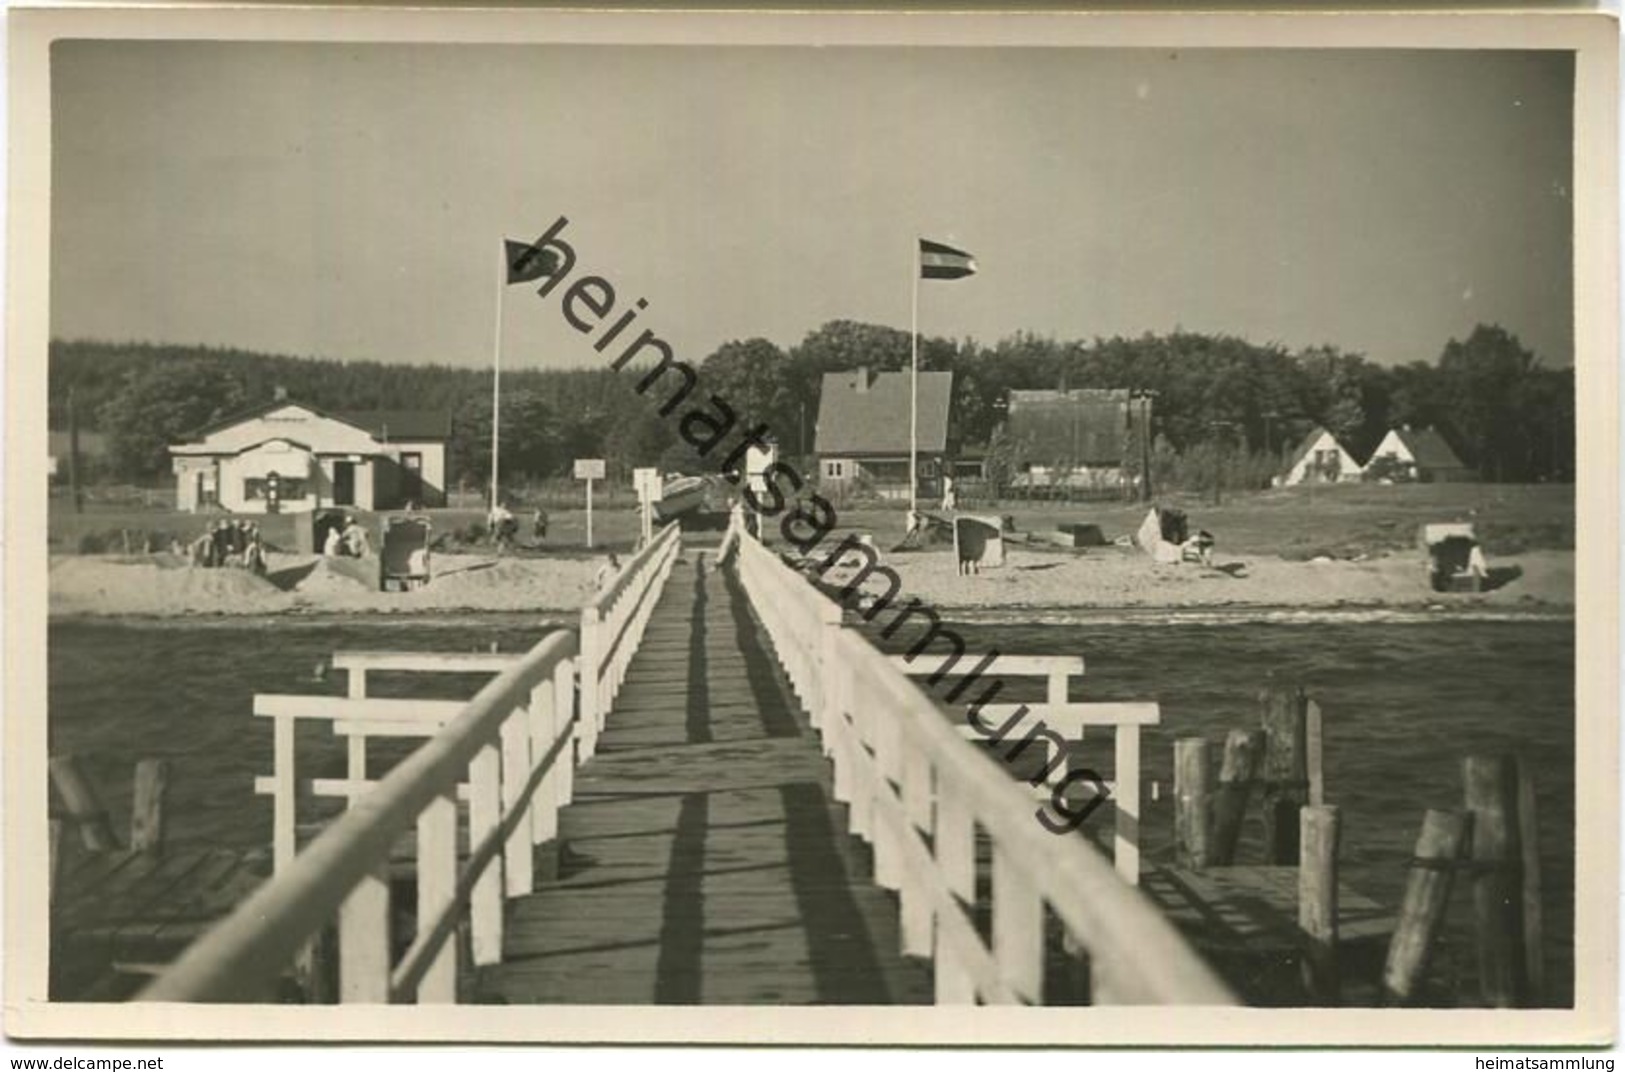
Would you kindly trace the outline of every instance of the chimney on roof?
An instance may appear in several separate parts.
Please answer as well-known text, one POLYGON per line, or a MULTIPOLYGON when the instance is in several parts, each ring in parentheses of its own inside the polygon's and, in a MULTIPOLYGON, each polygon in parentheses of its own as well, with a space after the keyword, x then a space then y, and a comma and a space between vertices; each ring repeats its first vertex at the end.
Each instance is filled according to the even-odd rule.
POLYGON ((867 366, 860 366, 856 371, 855 389, 859 393, 867 393, 869 389, 870 378, 869 374, 869 370, 867 366))
POLYGON ((288 397, 287 389, 281 385, 276 385, 273 390, 273 396, 275 401, 285 401, 288 397))

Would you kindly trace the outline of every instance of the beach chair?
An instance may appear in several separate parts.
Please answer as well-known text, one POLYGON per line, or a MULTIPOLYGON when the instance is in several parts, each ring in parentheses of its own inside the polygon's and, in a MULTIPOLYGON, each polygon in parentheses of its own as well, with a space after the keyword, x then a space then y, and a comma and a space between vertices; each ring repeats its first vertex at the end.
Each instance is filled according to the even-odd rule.
POLYGON ((431 580, 430 545, 431 526, 428 519, 419 517, 390 517, 384 522, 380 553, 380 591, 404 591, 427 584, 431 580))

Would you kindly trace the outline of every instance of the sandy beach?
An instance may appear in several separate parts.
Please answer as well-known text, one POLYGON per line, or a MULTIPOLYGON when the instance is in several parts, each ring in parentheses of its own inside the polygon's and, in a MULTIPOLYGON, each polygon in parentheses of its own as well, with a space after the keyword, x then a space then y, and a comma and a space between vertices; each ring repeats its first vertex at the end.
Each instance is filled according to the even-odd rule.
MULTIPOLYGON (((1535 551, 1491 561, 1495 579, 1508 578, 1491 592, 1440 594, 1429 587, 1417 552, 1363 558, 1295 561, 1272 555, 1219 556, 1211 568, 1189 563, 1162 566, 1136 550, 1114 546, 1073 553, 1012 548, 1005 566, 970 576, 959 576, 951 553, 892 554, 884 560, 900 575, 904 592, 938 608, 1295 607, 1472 607, 1565 609, 1574 605, 1574 555, 1568 551, 1535 551)), ((828 572, 831 583, 845 584, 855 569, 837 567, 828 572)), ((884 583, 871 578, 865 590, 883 592, 884 583)))
MULTIPOLYGON (((1005 566, 973 576, 959 576, 949 551, 885 555, 883 561, 900 575, 906 595, 943 609, 1076 608, 1232 608, 1265 607, 1519 609, 1567 610, 1574 605, 1574 560, 1569 551, 1535 551, 1491 561, 1492 568, 1507 581, 1482 594, 1439 594, 1428 589, 1418 555, 1403 553, 1352 560, 1293 561, 1270 555, 1220 557, 1211 569, 1192 564, 1159 565, 1136 551, 1114 546, 1073 553, 1014 547, 1005 566)), ((326 613, 343 614, 415 614, 455 611, 513 612, 574 611, 587 601, 601 558, 435 555, 433 582, 410 592, 379 592, 376 561, 273 554, 266 578, 235 569, 200 569, 174 555, 64 555, 51 558, 49 610, 52 617, 249 615, 326 613)), ((855 569, 838 566, 828 573, 831 583, 846 584, 855 569)), ((871 576, 866 590, 880 592, 885 582, 871 576)))
POLYGON ((602 558, 516 558, 460 554, 436 554, 433 560, 433 580, 426 586, 406 592, 379 591, 377 559, 322 558, 308 555, 270 554, 266 577, 235 568, 207 569, 195 567, 179 556, 162 553, 130 556, 82 555, 52 556, 50 563, 49 612, 52 617, 114 616, 261 615, 284 613, 397 614, 468 610, 506 612, 575 611, 588 600, 602 558))

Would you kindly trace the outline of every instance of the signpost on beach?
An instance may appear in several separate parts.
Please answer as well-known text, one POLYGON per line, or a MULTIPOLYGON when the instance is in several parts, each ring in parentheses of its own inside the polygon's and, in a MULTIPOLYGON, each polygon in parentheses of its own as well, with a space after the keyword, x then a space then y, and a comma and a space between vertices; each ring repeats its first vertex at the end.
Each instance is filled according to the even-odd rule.
POLYGON ((653 538, 653 504, 662 491, 658 468, 640 468, 633 470, 634 488, 639 500, 641 541, 646 544, 653 538))
POLYGON ((593 481, 604 479, 607 465, 603 459, 576 459, 574 465, 574 478, 586 481, 586 545, 589 549, 594 546, 592 513, 593 501, 593 481))

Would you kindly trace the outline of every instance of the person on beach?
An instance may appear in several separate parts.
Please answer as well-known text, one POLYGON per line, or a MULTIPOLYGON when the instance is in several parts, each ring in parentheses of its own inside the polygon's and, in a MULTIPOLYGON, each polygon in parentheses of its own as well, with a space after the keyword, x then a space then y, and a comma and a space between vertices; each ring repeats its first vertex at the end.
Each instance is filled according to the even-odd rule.
POLYGON ((490 511, 488 522, 491 537, 500 555, 511 548, 518 531, 518 522, 506 504, 498 502, 490 511))
POLYGON ((549 518, 547 513, 543 507, 539 506, 534 511, 532 520, 533 526, 533 539, 536 544, 544 543, 547 536, 549 518))
POLYGON ((614 582, 620 571, 621 567, 618 556, 611 551, 606 562, 600 566, 594 577, 594 586, 596 591, 601 592, 606 591, 614 582))
POLYGON ((341 529, 339 526, 335 525, 328 528, 323 545, 322 553, 324 557, 332 558, 339 557, 344 554, 341 529))
POLYGON ((366 531, 357 521, 354 516, 346 516, 346 524, 342 538, 345 547, 349 555, 360 558, 367 557, 370 552, 368 537, 366 531))
POLYGON ((957 505, 957 498, 953 478, 945 475, 943 479, 943 490, 941 504, 941 509, 946 513, 955 512, 957 505))

